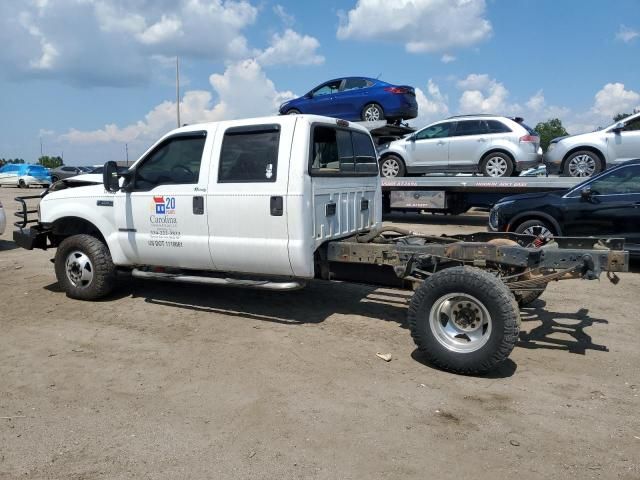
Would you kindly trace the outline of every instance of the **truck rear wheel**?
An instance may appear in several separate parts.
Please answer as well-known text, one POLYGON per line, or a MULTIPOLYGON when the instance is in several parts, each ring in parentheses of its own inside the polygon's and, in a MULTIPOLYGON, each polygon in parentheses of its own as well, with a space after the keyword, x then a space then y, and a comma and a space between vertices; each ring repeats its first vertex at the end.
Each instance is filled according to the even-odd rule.
POLYGON ((408 319, 412 336, 418 348, 430 363, 442 369, 462 374, 481 374, 492 370, 509 356, 518 338, 520 322, 520 315, 516 300, 504 283, 494 276, 477 268, 467 267, 452 267, 433 274, 416 291, 409 306, 408 319))
POLYGON ((79 234, 67 238, 61 242, 57 249, 55 260, 55 272, 59 284, 70 298, 85 300, 93 300, 101 298, 109 294, 114 289, 116 272, 110 253, 106 245, 100 239, 84 234, 79 234))

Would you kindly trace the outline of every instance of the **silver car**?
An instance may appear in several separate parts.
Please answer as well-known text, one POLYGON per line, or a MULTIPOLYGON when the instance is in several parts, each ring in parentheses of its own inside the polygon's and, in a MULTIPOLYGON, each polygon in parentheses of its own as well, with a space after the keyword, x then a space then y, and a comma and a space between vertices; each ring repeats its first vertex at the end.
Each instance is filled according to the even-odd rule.
POLYGON ((442 172, 482 173, 487 176, 496 177, 507 177, 540 164, 542 160, 539 135, 523 123, 523 119, 489 115, 468 115, 449 118, 430 125, 406 137, 381 146, 379 150, 381 173, 384 177, 401 177, 406 175, 442 172))
POLYGON ((578 135, 557 138, 552 141, 544 157, 548 173, 562 173, 568 176, 577 177, 590 177, 608 168, 633 159, 640 158, 640 112, 628 117, 621 121, 604 129, 589 133, 578 135))

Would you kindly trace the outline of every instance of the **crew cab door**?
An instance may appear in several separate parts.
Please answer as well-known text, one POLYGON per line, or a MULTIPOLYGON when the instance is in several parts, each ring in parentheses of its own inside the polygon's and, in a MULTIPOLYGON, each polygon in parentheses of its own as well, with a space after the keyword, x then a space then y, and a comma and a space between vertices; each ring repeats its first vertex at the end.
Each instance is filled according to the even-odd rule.
POLYGON ((587 199, 581 197, 580 191, 574 190, 568 194, 566 217, 563 234, 567 236, 588 236, 623 237, 627 243, 636 245, 640 247, 640 165, 629 165, 604 174, 586 185, 591 191, 591 197, 587 199))
POLYGON ((445 171, 449 161, 449 150, 450 136, 453 130, 454 122, 442 122, 428 127, 414 134, 413 140, 408 142, 406 147, 409 153, 408 157, 407 166, 410 168, 414 166, 419 167, 440 167, 445 171))
POLYGON ((209 243, 212 259, 218 270, 256 274, 292 276, 288 247, 289 238, 287 226, 287 195, 289 176, 289 159, 295 122, 283 121, 283 125, 258 123, 248 125, 246 121, 235 126, 232 122, 225 127, 219 127, 214 146, 213 158, 218 159, 210 174, 210 186, 208 190, 206 203, 210 234, 209 243))
POLYGON ((208 169, 213 135, 203 130, 172 135, 155 146, 135 167, 128 184, 116 193, 114 201, 116 223, 119 241, 124 253, 133 264, 163 266, 208 270, 213 268, 208 246, 208 228, 205 201, 208 179, 208 169))
POLYGON ((615 163, 621 163, 633 159, 640 158, 640 116, 636 119, 629 121, 621 131, 607 133, 608 145, 611 158, 613 158, 615 163))

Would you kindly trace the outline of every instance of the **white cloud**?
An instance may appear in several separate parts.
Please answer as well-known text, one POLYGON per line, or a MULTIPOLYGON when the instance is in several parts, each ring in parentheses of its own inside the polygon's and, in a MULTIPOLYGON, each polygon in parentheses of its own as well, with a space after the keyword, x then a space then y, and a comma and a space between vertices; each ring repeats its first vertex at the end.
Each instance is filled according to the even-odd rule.
POLYGON ((153 58, 176 56, 205 59, 209 61, 236 61, 252 54, 243 31, 257 19, 258 9, 245 0, 58 0, 54 2, 39 0, 30 2, 0 2, 0 74, 12 78, 37 77, 58 78, 82 85, 126 85, 143 83, 153 77, 156 65, 153 58))
POLYGON ((466 78, 457 83, 458 88, 464 90, 459 101, 459 110, 461 114, 488 113, 506 115, 514 112, 520 110, 520 106, 516 104, 512 105, 506 103, 510 93, 503 84, 491 78, 486 74, 471 74, 466 78))
POLYGON ((640 31, 634 29, 626 26, 622 24, 616 34, 616 39, 625 43, 631 43, 635 38, 640 37, 640 31))
MULTIPOLYGON (((288 91, 277 91, 274 85, 255 60, 246 60, 229 65, 223 74, 214 74, 210 76, 210 82, 219 102, 214 103, 212 92, 199 90, 187 91, 180 102, 181 120, 187 124, 275 114, 280 103, 294 97, 293 93, 288 91)), ((100 129, 89 131, 73 129, 59 137, 60 141, 75 144, 136 143, 149 144, 176 126, 176 103, 165 100, 145 115, 144 119, 124 127, 120 127, 114 124, 109 124, 100 129)))
POLYGON ((458 59, 454 56, 449 54, 443 54, 441 58, 441 62, 446 64, 451 63, 457 60, 458 59))
POLYGON ((287 12, 285 8, 282 5, 278 4, 273 7, 273 12, 275 13, 285 26, 290 27, 295 23, 295 17, 287 12))
POLYGON ((447 96, 442 94, 437 84, 431 79, 428 80, 426 93, 420 88, 415 89, 419 115, 416 119, 411 120, 410 124, 417 127, 421 127, 427 124, 440 119, 449 115, 448 99, 447 96))
POLYGON ((437 52, 455 48, 468 47, 488 38, 492 32, 491 24, 485 17, 485 0, 358 0, 356 6, 347 13, 340 13, 340 23, 337 33, 339 39, 369 40, 402 43, 407 51, 412 53, 437 52))
POLYGON ((325 59, 322 55, 318 55, 317 51, 320 46, 319 42, 316 38, 306 35, 302 35, 288 28, 282 35, 275 33, 272 38, 270 46, 257 56, 257 60, 264 66, 270 66, 282 64, 295 65, 316 65, 324 63, 325 59))
POLYGON ((545 105, 545 99, 543 91, 540 90, 528 100, 525 105, 534 112, 538 112, 542 110, 545 105))
POLYGON ((595 102, 592 111, 596 114, 610 119, 615 115, 619 113, 627 113, 632 111, 637 108, 640 108, 640 94, 632 90, 626 90, 624 84, 620 83, 608 83, 599 91, 595 94, 595 102))

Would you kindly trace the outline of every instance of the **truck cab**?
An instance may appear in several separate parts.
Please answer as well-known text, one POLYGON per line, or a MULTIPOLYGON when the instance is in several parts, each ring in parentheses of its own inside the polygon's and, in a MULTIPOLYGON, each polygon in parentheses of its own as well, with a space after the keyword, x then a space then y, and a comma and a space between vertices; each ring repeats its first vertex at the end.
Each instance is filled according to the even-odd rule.
POLYGON ((93 231, 103 238, 115 265, 122 267, 153 266, 208 271, 215 271, 309 279, 314 276, 314 254, 321 244, 376 227, 381 222, 380 185, 375 147, 367 129, 349 122, 316 116, 301 115, 271 117, 190 125, 171 131, 150 147, 119 181, 119 187, 110 192, 102 184, 51 190, 40 202, 40 224, 46 229, 49 242, 55 246, 70 234, 93 231))

